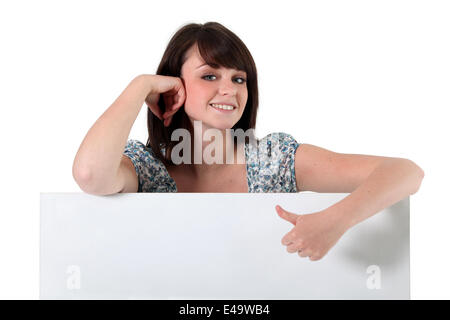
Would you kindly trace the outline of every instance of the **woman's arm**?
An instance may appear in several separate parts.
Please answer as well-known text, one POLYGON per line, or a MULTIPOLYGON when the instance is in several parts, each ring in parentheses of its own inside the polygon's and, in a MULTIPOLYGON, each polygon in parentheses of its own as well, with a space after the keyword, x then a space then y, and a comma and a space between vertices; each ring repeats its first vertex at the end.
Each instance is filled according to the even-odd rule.
POLYGON ((333 152, 313 145, 304 144, 297 149, 295 157, 295 172, 298 189, 319 192, 342 193, 352 193, 341 201, 330 207, 328 211, 334 211, 348 221, 351 227, 374 214, 416 192, 419 188, 424 175, 423 170, 409 159, 356 154, 346 154, 333 152))
POLYGON ((76 181, 82 189, 86 192, 97 194, 108 194, 118 192, 118 172, 125 146, 134 121, 135 121, 146 98, 152 89, 153 75, 140 75, 133 79, 123 92, 92 126, 86 135, 75 157, 72 170, 73 176, 76 181))
POLYGON ((386 208, 411 195, 418 191, 424 176, 424 171, 413 162, 407 159, 394 158, 382 162, 368 177, 360 186, 349 195, 340 201, 326 209, 327 213, 335 215, 346 224, 348 229, 386 208))
POLYGON ((312 261, 321 259, 335 244, 346 231, 355 225, 412 194, 418 191, 424 175, 423 170, 410 160, 401 158, 391 158, 363 155, 341 154, 307 144, 305 149, 298 148, 295 160, 296 177, 298 189, 320 192, 351 192, 351 194, 335 204, 319 212, 310 214, 298 214, 287 211, 277 205, 276 209, 280 217, 292 223, 295 227, 282 238, 282 244, 287 246, 287 251, 291 253, 297 252, 302 257, 309 257, 312 261))

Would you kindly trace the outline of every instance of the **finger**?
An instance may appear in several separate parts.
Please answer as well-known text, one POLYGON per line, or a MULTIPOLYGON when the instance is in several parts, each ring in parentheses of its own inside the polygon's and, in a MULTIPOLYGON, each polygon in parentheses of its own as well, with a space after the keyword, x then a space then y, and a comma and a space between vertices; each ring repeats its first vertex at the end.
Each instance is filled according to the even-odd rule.
POLYGON ((158 104, 159 98, 160 100, 160 96, 159 94, 156 96, 152 96, 154 97, 148 96, 146 97, 145 102, 152 113, 161 120, 163 119, 162 111, 161 110, 158 104))
POLYGON ((173 103, 172 110, 167 114, 170 116, 174 115, 179 109, 180 108, 181 108, 185 101, 184 94, 184 92, 179 92, 177 95, 173 96, 172 103, 173 103))
POLYGON ((155 105, 151 103, 147 105, 149 106, 148 107, 153 114, 161 120, 163 119, 163 116, 160 108, 158 104, 155 105))
POLYGON ((183 105, 185 101, 186 97, 186 95, 184 87, 182 87, 179 91, 177 96, 178 98, 176 107, 177 109, 183 105))
POLYGON ((299 256, 302 257, 310 257, 312 254, 310 250, 299 250, 298 253, 299 256))
POLYGON ((155 106, 149 106, 149 107, 153 114, 157 116, 161 121, 163 120, 163 116, 161 111, 160 110, 158 106, 154 107, 155 106))
POLYGON ((172 120, 173 117, 171 116, 167 118, 167 126, 169 126, 171 124, 172 120))
POLYGON ((288 233, 282 238, 282 242, 281 240, 282 245, 286 245, 287 246, 292 244, 293 242, 294 244, 295 239, 294 234, 293 236, 292 231, 288 233))
POLYGON ((289 253, 295 253, 299 251, 300 249, 301 251, 300 245, 299 247, 298 243, 292 243, 288 245, 287 248, 286 248, 289 253))
POLYGON ((296 225, 296 221, 299 215, 289 212, 281 208, 281 206, 277 205, 276 208, 277 213, 278 211, 279 216, 287 221, 293 223, 291 224, 296 225))
POLYGON ((168 102, 169 102, 167 106, 166 104, 166 113, 170 114, 173 110, 174 104, 174 96, 172 95, 171 94, 168 98, 168 102))
POLYGON ((318 256, 314 256, 314 255, 310 257, 310 260, 313 261, 317 261, 321 259, 323 257, 318 256))
POLYGON ((173 109, 173 110, 165 112, 164 117, 167 118, 171 117, 178 111, 177 109, 173 109))
POLYGON ((165 112, 163 114, 163 118, 166 119, 169 115, 170 109, 173 103, 172 97, 167 95, 164 95, 165 108, 165 112))
POLYGON ((179 107, 179 103, 175 103, 174 100, 174 96, 172 96, 169 101, 169 107, 165 113, 165 117, 167 118, 171 117, 178 111, 179 107))

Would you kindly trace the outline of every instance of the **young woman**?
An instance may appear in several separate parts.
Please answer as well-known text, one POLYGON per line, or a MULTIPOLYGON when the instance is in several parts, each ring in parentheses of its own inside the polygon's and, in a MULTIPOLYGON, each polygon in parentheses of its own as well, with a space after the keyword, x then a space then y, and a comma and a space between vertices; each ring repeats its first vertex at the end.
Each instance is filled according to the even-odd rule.
POLYGON ((80 146, 73 165, 73 175, 82 190, 90 194, 104 195, 122 192, 298 192, 302 191, 352 193, 346 198, 327 209, 313 214, 300 215, 283 210, 279 205, 275 208, 281 217, 292 223, 295 227, 281 240, 289 252, 298 252, 300 256, 316 260, 322 258, 349 228, 385 208, 416 192, 424 175, 420 167, 409 159, 338 153, 308 144, 300 144, 289 134, 281 132, 270 134, 261 139, 254 137, 258 104, 257 70, 251 54, 243 42, 232 32, 219 23, 210 22, 203 24, 188 24, 179 29, 169 42, 155 75, 138 75, 91 128, 80 146), (144 102, 147 106, 148 139, 146 144, 128 138, 132 126, 144 102), (173 139, 178 129, 183 129, 190 134, 184 143, 191 148, 175 154, 181 139, 173 139), (204 161, 211 142, 203 136, 212 129, 214 133, 214 162, 204 161), (239 142, 235 145, 231 129, 248 133, 248 138, 256 143, 239 142), (231 154, 231 163, 225 158, 231 154), (181 153, 184 160, 180 164, 181 153))

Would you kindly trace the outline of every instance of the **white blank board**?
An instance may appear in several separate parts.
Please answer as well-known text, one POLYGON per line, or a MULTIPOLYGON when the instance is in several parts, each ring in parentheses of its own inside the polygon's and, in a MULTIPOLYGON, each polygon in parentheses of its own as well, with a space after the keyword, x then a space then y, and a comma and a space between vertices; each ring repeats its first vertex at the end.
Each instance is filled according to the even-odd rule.
POLYGON ((409 238, 409 197, 404 199, 348 230, 323 259, 313 262, 294 253, 288 253, 281 243, 281 238, 293 228, 292 224, 280 218, 274 209, 277 204, 294 213, 307 214, 323 210, 344 198, 349 194, 295 193, 254 193, 244 194, 222 193, 135 193, 98 196, 81 193, 41 193, 40 216, 40 299, 256 299, 410 299, 409 238))

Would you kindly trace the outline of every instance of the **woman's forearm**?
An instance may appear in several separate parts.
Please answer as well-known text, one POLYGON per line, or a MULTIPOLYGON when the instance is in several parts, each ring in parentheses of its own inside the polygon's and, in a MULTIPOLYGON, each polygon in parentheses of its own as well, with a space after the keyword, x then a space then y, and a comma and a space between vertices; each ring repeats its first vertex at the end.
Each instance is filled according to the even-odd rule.
POLYGON ((80 186, 83 185, 92 190, 113 184, 116 179, 122 156, 129 134, 134 123, 147 96, 151 90, 152 75, 140 75, 133 79, 127 87, 113 103, 100 117, 89 130, 81 144, 75 157, 72 170, 74 178, 80 186))
POLYGON ((343 199, 325 210, 329 214, 335 215, 335 218, 345 224, 346 229, 350 228, 380 211, 394 204, 408 196, 417 192, 424 176, 424 171, 413 162, 407 159, 396 159, 386 161, 377 167, 362 184, 349 195, 343 199))

